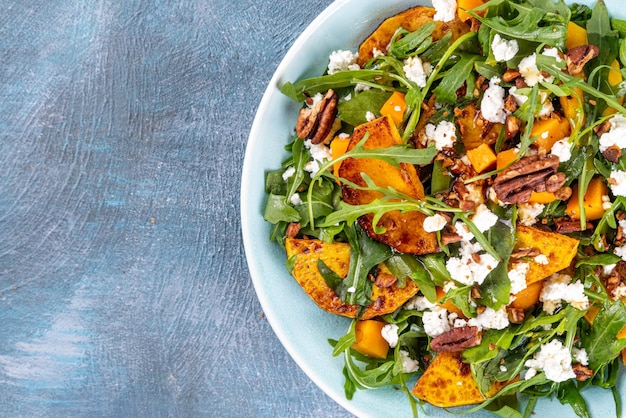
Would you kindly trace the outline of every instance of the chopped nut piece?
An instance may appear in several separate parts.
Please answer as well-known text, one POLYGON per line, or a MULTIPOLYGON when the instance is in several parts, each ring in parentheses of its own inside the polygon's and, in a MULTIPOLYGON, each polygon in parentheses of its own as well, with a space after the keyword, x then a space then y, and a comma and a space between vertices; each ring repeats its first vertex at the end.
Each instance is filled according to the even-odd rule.
POLYGON ((508 83, 520 77, 521 73, 519 70, 515 69, 507 69, 503 75, 502 77, 502 81, 508 83))
POLYGON ((537 248, 532 247, 534 248, 523 248, 518 250, 511 254, 511 258, 515 259, 519 259, 528 257, 532 258, 542 254, 540 250, 537 248))
POLYGON ((286 230, 285 235, 287 238, 295 238, 299 232, 301 228, 301 224, 293 222, 288 225, 288 226, 286 230))
POLYGON ((616 145, 612 145, 602 152, 602 154, 606 160, 613 163, 617 163, 621 157, 622 155, 621 149, 616 145))
POLYGON ((508 115, 506 119, 505 126, 505 131, 507 139, 511 139, 515 137, 520 132, 521 128, 522 121, 518 118, 512 115, 508 115))
POLYGON ((513 308, 507 308, 507 312, 509 320, 511 323, 520 324, 524 321, 525 315, 524 311, 523 309, 513 308))
POLYGON ((519 160, 499 174, 494 180, 493 187, 497 197, 501 201, 507 203, 523 203, 528 201, 533 191, 537 192, 548 191, 555 192, 562 187, 566 179, 564 173, 557 173, 559 162, 558 157, 549 153, 548 155, 536 155, 524 157, 519 160))
POLYGON ((585 366, 580 363, 577 363, 572 366, 574 372, 576 376, 576 380, 583 382, 593 377, 594 376, 594 372, 589 367, 585 366))
POLYGON ((479 345, 481 341, 481 336, 476 326, 466 326, 464 327, 456 327, 432 339, 430 347, 433 351, 442 352, 456 352, 479 345))
POLYGON ((594 45, 582 45, 571 49, 567 51, 565 55, 565 59, 567 67, 569 74, 574 75, 581 73, 583 69, 587 62, 598 56, 599 52, 599 48, 594 45))
POLYGON ((374 284, 380 288, 388 288, 392 286, 397 282, 397 278, 393 275, 384 273, 380 273, 376 278, 375 282, 374 284))
POLYGON ((296 132, 299 138, 306 139, 310 139, 312 144, 318 144, 324 141, 331 131, 334 122, 338 111, 337 107, 338 103, 338 96, 331 88, 320 101, 311 108, 305 108, 301 109, 296 125, 296 132))
MULTIPOLYGON (((568 233, 578 232, 582 231, 581 225, 579 220, 572 220, 557 219, 555 222, 556 228, 556 232, 563 234, 568 233)), ((586 230, 593 229, 593 225, 591 222, 587 222, 585 226, 586 226, 586 230)))

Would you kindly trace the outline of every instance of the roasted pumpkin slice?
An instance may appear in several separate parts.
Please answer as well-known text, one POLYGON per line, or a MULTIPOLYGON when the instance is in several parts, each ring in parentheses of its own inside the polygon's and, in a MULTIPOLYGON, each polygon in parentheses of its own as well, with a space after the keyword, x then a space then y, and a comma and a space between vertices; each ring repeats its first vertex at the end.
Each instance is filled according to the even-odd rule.
POLYGON ((461 139, 466 149, 471 150, 478 147, 483 144, 493 145, 497 140, 503 127, 502 123, 492 123, 483 118, 476 107, 475 103, 471 103, 461 109, 455 110, 456 121, 458 125, 461 139))
MULTIPOLYGON (((401 27, 411 32, 434 20, 435 9, 429 7, 417 6, 385 19, 371 35, 362 42, 359 48, 358 59, 357 64, 362 65, 372 58, 374 49, 381 51, 385 51, 397 29, 401 27)), ((452 42, 470 30, 468 25, 455 17, 455 19, 449 22, 443 22, 437 21, 436 26, 433 32, 433 40, 438 40, 448 33, 452 33, 452 42)))
MULTIPOLYGON (((328 267, 341 277, 345 278, 348 273, 350 261, 350 246, 346 243, 327 243, 319 240, 299 239, 287 238, 285 242, 286 251, 288 258, 296 257, 292 272, 293 276, 307 294, 319 307, 328 312, 346 317, 355 318, 358 312, 358 306, 344 303, 333 290, 326 283, 318 268, 318 260, 322 260, 328 267)), ((401 289, 396 283, 386 287, 373 286, 371 299, 373 303, 365 311, 361 319, 369 319, 395 311, 418 292, 418 287, 410 278, 401 289)), ((389 270, 382 264, 379 268, 382 274, 390 274, 389 270)))
POLYGON ((548 262, 539 263, 536 259, 529 262, 530 267, 526 277, 527 284, 531 284, 546 278, 555 273, 567 268, 571 263, 577 252, 579 241, 573 238, 554 232, 544 231, 531 227, 521 225, 517 227, 517 237, 516 250, 530 248, 536 248, 546 257, 548 262))
MULTIPOLYGON (((418 398, 436 406, 445 408, 469 405, 480 403, 487 399, 482 395, 471 373, 470 366, 462 362, 459 353, 442 352, 437 355, 413 388, 412 393, 418 398)), ((492 397, 507 384, 497 381, 487 395, 492 397)))
MULTIPOLYGON (((438 251, 437 239, 435 234, 424 231, 423 223, 426 216, 419 212, 414 211, 402 213, 398 211, 392 211, 382 216, 377 226, 385 228, 385 232, 381 234, 376 233, 372 224, 373 214, 366 215, 359 218, 359 223, 371 238, 388 245, 403 253, 424 254, 438 251)), ((419 199, 424 197, 424 188, 413 165, 403 163, 396 167, 384 161, 376 159, 360 159, 348 158, 342 162, 339 171, 339 176, 355 184, 362 186, 366 185, 361 173, 364 173, 372 179, 378 187, 391 188, 408 196, 419 199)), ((402 140, 393 121, 387 115, 355 128, 348 149, 352 149, 369 133, 368 137, 364 145, 365 149, 379 149, 402 144, 402 140)), ((343 200, 347 203, 353 205, 367 204, 382 196, 378 191, 354 189, 343 183, 342 190, 343 200)))

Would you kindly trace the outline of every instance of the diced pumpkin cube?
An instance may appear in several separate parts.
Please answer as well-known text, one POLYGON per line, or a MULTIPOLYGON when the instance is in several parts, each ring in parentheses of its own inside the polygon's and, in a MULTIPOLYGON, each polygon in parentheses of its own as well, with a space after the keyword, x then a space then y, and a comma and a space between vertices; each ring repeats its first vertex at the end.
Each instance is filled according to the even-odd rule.
POLYGON ((510 306, 517 309, 527 310, 535 306, 539 301, 540 295, 543 288, 544 281, 537 281, 527 286, 524 290, 518 292, 515 296, 515 300, 511 302, 510 306))
POLYGON ((466 149, 470 150, 479 146, 484 143, 493 144, 496 142, 503 127, 502 123, 491 123, 485 120, 479 112, 475 103, 471 103, 461 109, 455 109, 456 121, 461 139, 466 149))
POLYGON ((499 170, 504 169, 508 165, 514 161, 519 155, 519 148, 512 148, 507 150, 499 152, 496 157, 496 168, 499 170))
MULTIPOLYGON (((608 195, 608 188, 601 177, 597 176, 592 179, 589 184, 583 200, 583 206, 585 210, 586 219, 590 221, 601 219, 605 211, 603 197, 608 195)), ((578 196, 578 186, 574 185, 572 188, 572 195, 567 204, 565 213, 573 219, 580 219, 580 212, 578 196)))
MULTIPOLYGON (((350 244, 335 242, 331 243, 315 240, 287 238, 285 242, 285 247, 288 258, 296 257, 293 267, 292 274, 308 296, 322 309, 328 312, 346 317, 355 318, 358 312, 358 306, 345 303, 339 297, 326 283, 318 268, 318 260, 322 260, 334 273, 343 278, 347 277, 350 261, 350 244)), ((372 288, 372 304, 368 306, 363 314, 361 319, 369 319, 390 313, 397 309, 418 292, 418 287, 411 279, 407 279, 405 287, 399 288, 396 283, 388 287, 380 287, 374 284, 372 288)), ((382 264, 378 267, 386 274, 391 274, 382 264)))
POLYGON ((587 32, 585 28, 583 28, 575 23, 570 21, 568 25, 567 35, 566 36, 565 45, 568 50, 580 46, 588 44, 587 37, 587 32))
POLYGON ((571 127, 568 119, 564 118, 556 112, 553 112, 548 118, 535 120, 531 132, 531 138, 537 137, 533 144, 536 147, 541 150, 548 152, 550 151, 555 142, 569 136, 571 132, 571 127))
POLYGON ((545 204, 550 203, 556 200, 556 196, 555 193, 545 191, 543 192, 532 192, 530 197, 528 203, 532 203, 545 204))
MULTIPOLYGON (((349 145, 350 141, 350 136, 336 136, 330 144, 332 158, 335 159, 345 154, 349 145)), ((337 178, 339 175, 339 168, 342 162, 338 162, 333 165, 333 173, 337 178)))
MULTIPOLYGON (((460 20, 465 21, 469 20, 472 16, 465 11, 481 6, 485 2, 482 0, 457 0, 457 13, 460 20)), ((478 14, 484 14, 484 10, 483 12, 478 14)))
POLYGON ((522 225, 517 226, 517 235, 516 250, 527 248, 538 248, 548 259, 548 264, 541 264, 532 259, 529 263, 530 267, 526 277, 527 284, 529 285, 545 278, 569 266, 577 252, 579 241, 573 238, 558 233, 545 231, 522 225))
POLYGON ((495 154, 491 148, 488 144, 483 143, 477 147, 467 151, 467 156, 470 162, 477 173, 482 173, 495 167, 497 158, 495 154))
POLYGON ((402 123, 407 106, 405 99, 405 96, 402 92, 394 91, 387 101, 383 105, 380 110, 380 115, 388 115, 393 120, 396 125, 402 123))
POLYGON ((387 357, 389 346, 388 342, 382 337, 381 331, 386 324, 382 321, 370 320, 365 320, 363 321, 357 321, 355 325, 355 333, 356 341, 351 347, 363 354, 370 357, 383 359, 387 357))

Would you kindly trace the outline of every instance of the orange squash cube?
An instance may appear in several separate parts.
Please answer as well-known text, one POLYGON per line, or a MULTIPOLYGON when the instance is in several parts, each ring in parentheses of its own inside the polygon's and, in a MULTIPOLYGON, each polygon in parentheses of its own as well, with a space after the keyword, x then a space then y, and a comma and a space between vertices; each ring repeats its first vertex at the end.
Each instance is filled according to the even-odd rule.
MULTIPOLYGON (((484 0, 457 0, 457 13, 460 20, 465 21, 469 20, 472 16, 464 10, 470 10, 484 4, 484 0)), ((484 12, 480 13, 484 15, 484 12)))
POLYGON ((580 46, 588 44, 587 37, 587 31, 583 28, 575 23, 570 21, 568 25, 567 35, 566 36, 565 45, 568 50, 580 46))
POLYGON ((484 143, 477 147, 466 152, 467 156, 477 173, 482 173, 496 166, 497 158, 495 154, 489 145, 484 143))
MULTIPOLYGON (((336 136, 330 144, 331 154, 332 158, 335 159, 341 156, 347 152, 347 149, 350 143, 350 137, 348 136, 346 137, 336 136)), ((339 177, 339 168, 342 162, 338 162, 333 165, 333 173, 335 177, 339 177)))
POLYGON ((543 287, 544 281, 538 281, 531 284, 529 284, 526 288, 515 295, 515 300, 511 302, 510 306, 516 309, 528 310, 536 305, 539 301, 540 295, 543 287))
MULTIPOLYGON (((603 181, 601 177, 594 177, 589 184, 583 200, 583 206, 585 210, 586 219, 590 221, 596 220, 601 218, 605 211, 603 205, 604 204, 603 197, 608 195, 608 187, 603 181)), ((575 184, 572 189, 572 195, 567 204, 565 213, 573 219, 580 219, 580 211, 578 197, 578 188, 575 184)))
POLYGON ((351 347, 363 354, 369 357, 382 359, 386 358, 389 348, 389 344, 382 336, 381 331, 386 324, 384 322, 373 320, 366 320, 364 321, 357 321, 355 325, 355 331, 356 341, 351 347))
POLYGON ((402 123, 407 106, 405 99, 405 96, 402 92, 394 91, 387 101, 383 105, 380 110, 380 115, 387 115, 393 120, 396 125, 402 123))
POLYGON ((536 147, 540 150, 548 152, 550 151, 555 142, 569 136, 571 132, 571 127, 568 119, 563 117, 556 112, 553 112, 548 118, 535 120, 531 132, 531 137, 537 137, 533 144, 536 147))
POLYGON ((507 150, 499 152, 496 157, 496 169, 500 170, 504 168, 516 159, 519 155, 519 149, 515 148, 512 148, 507 150))

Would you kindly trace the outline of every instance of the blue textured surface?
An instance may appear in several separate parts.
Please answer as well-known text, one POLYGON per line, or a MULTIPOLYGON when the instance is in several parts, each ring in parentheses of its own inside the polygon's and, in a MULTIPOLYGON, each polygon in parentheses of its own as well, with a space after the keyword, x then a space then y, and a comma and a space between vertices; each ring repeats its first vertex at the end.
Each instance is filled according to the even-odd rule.
POLYGON ((264 89, 287 48, 310 21, 329 4, 330 0, 256 2, 216 0, 199 1, 65 1, 22 0, 1 2, 0 29, 0 416, 287 416, 291 417, 348 416, 308 379, 285 352, 264 317, 249 278, 240 237, 239 204, 240 173, 249 128, 264 89))

